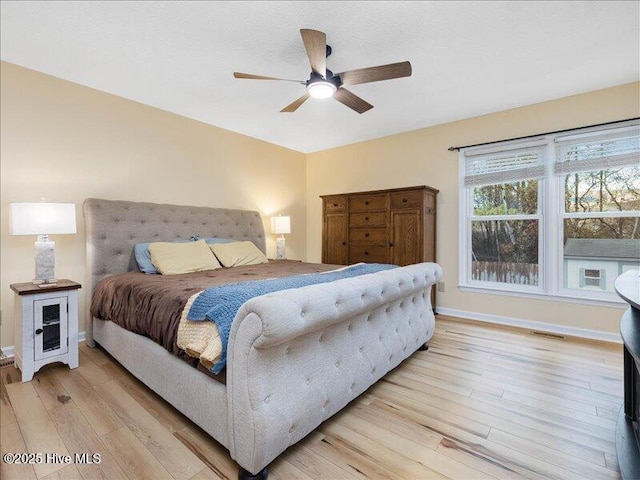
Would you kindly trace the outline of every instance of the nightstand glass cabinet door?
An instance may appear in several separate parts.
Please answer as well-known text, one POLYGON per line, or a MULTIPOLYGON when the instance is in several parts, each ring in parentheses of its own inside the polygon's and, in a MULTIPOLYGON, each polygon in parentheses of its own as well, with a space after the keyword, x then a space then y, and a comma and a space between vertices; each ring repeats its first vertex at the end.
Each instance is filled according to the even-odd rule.
POLYGON ((34 361, 67 353, 68 349, 68 338, 67 334, 68 322, 68 313, 67 296, 34 301, 34 361))

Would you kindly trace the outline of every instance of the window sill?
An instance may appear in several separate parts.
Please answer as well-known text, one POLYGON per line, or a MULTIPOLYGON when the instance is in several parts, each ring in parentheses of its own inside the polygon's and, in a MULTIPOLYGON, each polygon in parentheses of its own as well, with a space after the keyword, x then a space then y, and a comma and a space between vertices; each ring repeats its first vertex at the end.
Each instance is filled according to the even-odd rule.
POLYGON ((613 308, 625 308, 629 305, 620 298, 615 298, 613 293, 611 298, 597 298, 597 299, 565 294, 557 294, 530 292, 514 291, 509 291, 498 288, 493 288, 486 286, 480 286, 460 285, 459 283, 458 287, 462 292, 478 293, 536 299, 580 304, 606 307, 613 308))

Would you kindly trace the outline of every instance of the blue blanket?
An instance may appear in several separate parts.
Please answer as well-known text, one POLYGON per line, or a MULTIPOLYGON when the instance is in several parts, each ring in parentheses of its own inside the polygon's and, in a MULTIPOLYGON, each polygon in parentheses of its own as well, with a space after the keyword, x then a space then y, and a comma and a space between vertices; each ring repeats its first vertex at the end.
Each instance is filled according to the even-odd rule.
POLYGON ((186 318, 192 321, 212 321, 216 324, 222 343, 222 353, 220 361, 214 364, 210 371, 217 374, 226 366, 227 344, 232 323, 239 308, 246 302, 255 297, 282 290, 293 289, 315 284, 319 284, 370 273, 391 269, 394 265, 374 264, 359 264, 338 271, 323 273, 306 274, 282 278, 243 282, 220 286, 212 287, 202 292, 193 303, 186 318))

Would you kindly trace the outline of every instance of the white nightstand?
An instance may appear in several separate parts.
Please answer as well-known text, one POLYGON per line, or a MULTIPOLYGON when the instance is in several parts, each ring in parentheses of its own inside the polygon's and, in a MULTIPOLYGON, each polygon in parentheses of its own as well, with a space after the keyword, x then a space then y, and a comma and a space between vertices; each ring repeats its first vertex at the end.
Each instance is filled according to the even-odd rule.
POLYGON ((16 294, 15 356, 14 365, 21 370, 22 382, 30 381, 35 373, 44 365, 55 362, 63 362, 71 368, 77 368, 79 364, 78 349, 78 290, 81 284, 68 280, 58 280, 54 286, 42 288, 32 283, 11 284, 10 287, 16 294))

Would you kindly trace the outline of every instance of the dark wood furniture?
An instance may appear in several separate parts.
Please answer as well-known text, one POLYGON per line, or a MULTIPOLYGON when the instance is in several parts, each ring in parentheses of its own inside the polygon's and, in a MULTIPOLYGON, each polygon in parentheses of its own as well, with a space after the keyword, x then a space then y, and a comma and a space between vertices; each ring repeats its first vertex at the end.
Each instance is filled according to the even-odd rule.
MULTIPOLYGON (((322 262, 330 264, 351 264, 360 262, 373 263, 390 263, 402 266, 423 262, 436 262, 436 196, 439 190, 426 186, 416 186, 404 188, 338 194, 321 196, 323 203, 323 221, 322 262)), ((432 304, 435 305, 435 289, 432 289, 432 304)))
POLYGON ((638 431, 640 419, 640 272, 633 270, 625 273, 618 277, 615 282, 615 288, 620 297, 629 303, 630 307, 623 315, 620 321, 620 331, 624 345, 624 404, 619 413, 616 429, 616 447, 618 462, 623 479, 640 479, 640 435, 638 431))

